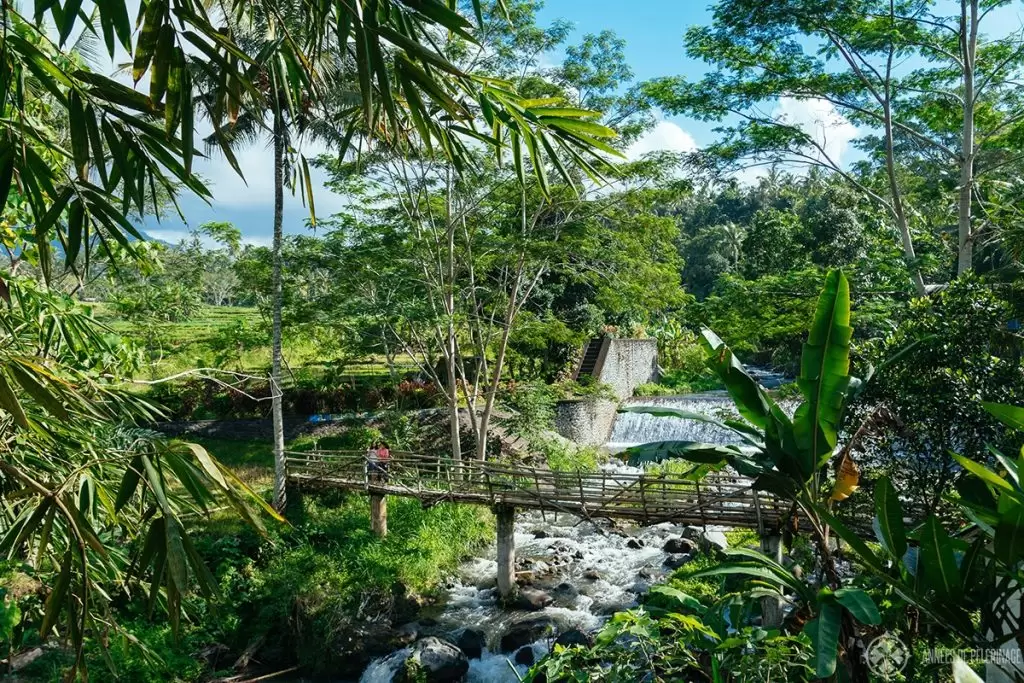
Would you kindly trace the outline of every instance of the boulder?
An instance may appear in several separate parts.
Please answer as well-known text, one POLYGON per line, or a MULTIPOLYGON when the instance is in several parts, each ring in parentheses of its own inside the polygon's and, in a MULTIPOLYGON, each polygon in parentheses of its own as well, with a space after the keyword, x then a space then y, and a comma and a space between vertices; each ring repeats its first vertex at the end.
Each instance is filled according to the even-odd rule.
POLYGON ((455 645, 440 638, 429 636, 418 641, 412 646, 410 654, 394 677, 395 683, 407 683, 424 680, 428 683, 453 683, 462 680, 469 669, 469 663, 465 654, 455 645))
POLYGON ((486 634, 482 630, 471 627, 467 627, 458 631, 454 640, 455 644, 463 651, 467 658, 472 659, 480 658, 486 646, 486 634))
POLYGON ((391 618, 394 622, 400 623, 415 620, 417 616, 423 609, 425 602, 423 598, 410 590, 403 582, 395 582, 391 588, 393 603, 391 618))
POLYGON ((394 632, 390 625, 384 622, 356 622, 346 621, 338 630, 329 648, 324 653, 321 664, 324 671, 330 672, 332 676, 343 678, 358 677, 371 660, 386 655, 394 650, 394 632))
POLYGON ((552 535, 548 531, 539 528, 533 530, 530 532, 535 539, 545 539, 550 537, 552 535))
POLYGON ((508 627, 500 639, 499 648, 501 652, 506 653, 514 652, 523 646, 534 642, 546 636, 555 626, 554 618, 547 615, 532 615, 515 622, 508 627))
POLYGON ((534 651, 532 646, 526 645, 517 650, 514 656, 514 661, 515 663, 527 666, 532 666, 536 660, 534 651))
POLYGON ((702 547, 706 549, 710 549, 725 550, 730 546, 724 533, 720 531, 708 531, 703 534, 700 542, 702 547))
POLYGON ((543 591, 533 588, 526 587, 519 590, 518 594, 514 603, 517 608, 529 611, 538 611, 548 606, 553 602, 553 598, 548 594, 543 591))
POLYGON ((394 645, 399 648, 408 646, 418 639, 420 632, 420 627, 418 623, 413 622, 400 626, 394 631, 393 640, 394 645))
POLYGON ((581 646, 588 648, 592 646, 593 641, 590 635, 578 629, 571 629, 558 636, 554 642, 558 645, 565 647, 581 646))
POLYGON ((599 571, 595 569, 588 569, 583 572, 583 578, 587 580, 594 581, 602 579, 603 575, 599 571))
POLYGON ((552 592, 558 597, 572 599, 579 595, 579 590, 569 582, 562 582, 555 586, 552 592))
POLYGON ((641 578, 648 581, 654 581, 658 576, 657 570, 652 567, 644 567, 639 570, 638 575, 641 578))
POLYGON ((664 544, 663 549, 666 553, 675 554, 679 554, 692 553, 696 547, 693 541, 689 539, 678 537, 670 538, 664 544))
POLYGON ((626 542, 626 547, 632 549, 642 549, 645 545, 642 539, 635 538, 631 538, 626 542))
POLYGON ((670 569, 677 569, 681 567, 692 559, 691 554, 681 554, 679 555, 671 555, 664 560, 663 565, 670 569))

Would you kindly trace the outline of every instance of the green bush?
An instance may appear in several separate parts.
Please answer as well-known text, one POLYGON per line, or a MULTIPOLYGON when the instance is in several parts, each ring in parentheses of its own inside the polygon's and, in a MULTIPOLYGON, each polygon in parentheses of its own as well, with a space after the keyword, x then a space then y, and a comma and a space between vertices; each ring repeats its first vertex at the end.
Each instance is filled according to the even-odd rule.
POLYGON ((580 446, 572 442, 553 438, 536 440, 533 444, 543 455, 550 469, 555 471, 578 472, 593 472, 597 470, 599 459, 599 454, 597 448, 580 446))
POLYGON ((433 590, 439 581, 473 551, 490 540, 493 531, 489 515, 479 507, 441 504, 426 510, 414 499, 389 497, 389 535, 381 540, 370 531, 369 500, 361 496, 307 498, 303 509, 293 515, 294 527, 278 531, 272 539, 261 539, 235 525, 211 529, 199 543, 200 553, 216 564, 223 594, 232 596, 225 613, 218 617, 220 639, 237 651, 264 637, 266 644, 260 651, 261 660, 284 665, 295 662, 312 673, 330 675, 345 664, 327 653, 334 652, 356 618, 388 617, 396 595, 421 594, 433 590))
POLYGON ((529 437, 553 429, 555 418, 555 405, 558 399, 556 390, 551 386, 538 381, 510 382, 506 384, 499 396, 502 407, 511 414, 502 420, 503 425, 514 433, 529 437))
POLYGON ((683 385, 683 387, 673 387, 659 383, 645 383, 636 387, 634 391, 634 395, 640 397, 665 396, 692 393, 688 385, 683 385))
POLYGON ((619 400, 613 388, 609 385, 598 381, 589 375, 584 375, 575 380, 564 380, 552 385, 556 397, 560 400, 570 400, 584 398, 595 398, 615 401, 619 400))

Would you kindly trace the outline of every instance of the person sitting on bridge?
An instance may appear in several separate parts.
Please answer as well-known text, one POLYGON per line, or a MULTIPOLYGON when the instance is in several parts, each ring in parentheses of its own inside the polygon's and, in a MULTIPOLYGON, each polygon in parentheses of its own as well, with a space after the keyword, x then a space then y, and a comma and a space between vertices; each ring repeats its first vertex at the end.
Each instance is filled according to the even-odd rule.
POLYGON ((387 480, 389 462, 390 460, 390 450, 387 442, 382 441, 378 443, 377 456, 378 467, 381 474, 381 478, 387 480))
POLYGON ((366 460, 366 470, 369 480, 374 481, 378 480, 382 471, 379 458, 379 442, 372 442, 368 449, 365 456, 366 460))

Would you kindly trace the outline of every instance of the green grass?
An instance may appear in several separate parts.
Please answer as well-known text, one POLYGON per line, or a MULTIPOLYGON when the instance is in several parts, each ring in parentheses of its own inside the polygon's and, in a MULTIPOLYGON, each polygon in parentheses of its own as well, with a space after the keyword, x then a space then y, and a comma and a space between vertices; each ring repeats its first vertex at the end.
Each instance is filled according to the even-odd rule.
MULTIPOLYGON (((153 379, 166 377, 197 368, 212 367, 266 377, 270 364, 269 333, 260 332, 266 326, 257 308, 203 305, 198 314, 188 321, 155 324, 145 327, 121 317, 110 304, 99 302, 90 305, 96 318, 121 336, 138 344, 146 350, 147 358, 140 379, 153 379)), ((332 350, 332 342, 313 338, 289 329, 284 336, 283 347, 286 369, 285 381, 320 378, 328 372, 341 354, 332 350)), ((384 357, 372 357, 348 364, 342 368, 344 377, 387 376, 388 370, 384 357)), ((416 367, 410 359, 400 359, 398 365, 404 371, 416 367)))
MULTIPOLYGON (((401 607, 403 594, 433 598, 440 584, 464 560, 494 537, 493 517, 485 507, 442 503, 426 509, 414 498, 388 497, 389 536, 382 539, 371 533, 368 499, 362 495, 329 492, 292 497, 287 513, 288 525, 267 520, 265 537, 222 509, 190 529, 190 537, 219 584, 221 600, 207 604, 194 595, 187 596, 181 633, 176 639, 158 610, 153 620, 148 617, 144 596, 118 607, 117 619, 122 631, 110 633, 108 654, 124 681, 190 683, 232 673, 224 670, 246 647, 260 642, 257 658, 262 669, 279 670, 298 664, 306 674, 346 679, 350 664, 343 646, 351 629, 393 604, 401 607), (194 656, 215 643, 230 647, 231 654, 222 656, 218 671, 212 671, 194 656)), ((268 440, 195 439, 268 500, 273 485, 273 454, 268 440)), ((65 663, 58 654, 34 666, 28 680, 53 680, 65 663)), ((99 643, 91 642, 87 654, 90 668, 100 681, 109 675, 99 643)), ((407 603, 398 623, 416 618, 414 603, 407 603)), ((314 442, 308 437, 287 443, 288 448, 309 448, 314 442)))

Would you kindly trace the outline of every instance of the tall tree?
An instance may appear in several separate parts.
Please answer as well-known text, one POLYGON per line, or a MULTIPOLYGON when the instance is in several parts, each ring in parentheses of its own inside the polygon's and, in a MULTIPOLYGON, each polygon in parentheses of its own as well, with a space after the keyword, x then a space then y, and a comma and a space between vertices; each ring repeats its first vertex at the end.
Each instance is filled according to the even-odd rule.
POLYGON ((1024 44, 1019 33, 986 38, 980 28, 1009 1, 958 0, 955 13, 942 14, 945 3, 913 0, 843 0, 831 3, 797 0, 765 3, 754 0, 723 0, 715 6, 713 25, 689 29, 686 39, 687 54, 711 64, 716 70, 695 83, 679 76, 652 81, 646 90, 668 111, 727 121, 723 139, 706 150, 710 159, 729 168, 782 161, 826 168, 886 209, 898 230, 908 271, 917 293, 924 293, 925 285, 915 247, 917 207, 908 202, 901 169, 919 160, 927 160, 932 174, 959 179, 946 191, 953 195, 957 236, 955 273, 971 270, 973 246, 987 224, 973 219, 979 182, 1001 172, 1008 160, 1007 139, 1022 131, 1024 112, 1015 84, 1024 66, 1024 44), (850 168, 828 142, 830 121, 815 122, 814 131, 783 115, 777 104, 782 97, 823 104, 834 123, 855 124, 871 133, 862 142, 883 169, 885 182, 878 185, 850 168))

